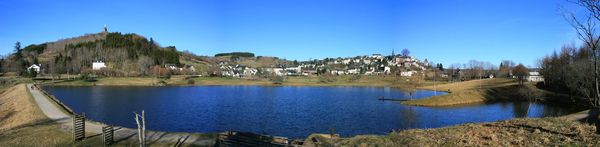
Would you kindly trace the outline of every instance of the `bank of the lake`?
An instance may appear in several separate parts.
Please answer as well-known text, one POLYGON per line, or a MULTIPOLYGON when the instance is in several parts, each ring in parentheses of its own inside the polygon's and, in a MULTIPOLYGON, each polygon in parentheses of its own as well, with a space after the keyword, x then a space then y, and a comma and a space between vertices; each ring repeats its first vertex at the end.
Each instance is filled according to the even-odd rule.
POLYGON ((359 86, 382 87, 392 87, 406 89, 415 89, 422 86, 433 85, 433 83, 442 84, 447 82, 439 82, 428 81, 417 78, 410 78, 394 76, 377 76, 351 75, 324 77, 322 76, 289 76, 284 78, 283 82, 277 84, 274 82, 266 78, 241 78, 219 77, 200 77, 176 75, 166 79, 161 79, 153 77, 105 77, 97 78, 95 82, 90 82, 82 80, 56 80, 53 82, 49 81, 50 85, 65 86, 91 86, 95 85, 100 86, 155 86, 161 83, 168 85, 242 85, 276 86, 359 86))
POLYGON ((600 142, 600 135, 595 133, 595 126, 563 117, 549 117, 545 118, 521 118, 494 122, 480 123, 472 123, 440 128, 430 129, 415 129, 393 132, 387 135, 360 135, 348 138, 338 138, 330 139, 328 135, 320 135, 314 134, 309 137, 305 142, 311 146, 316 145, 312 141, 314 136, 318 141, 317 146, 329 146, 333 140, 336 146, 597 146, 600 142))
POLYGON ((407 105, 435 107, 436 106, 448 106, 469 104, 499 101, 548 101, 561 100, 564 96, 556 93, 537 88, 533 83, 526 83, 523 85, 519 85, 515 79, 497 78, 489 79, 473 80, 461 82, 447 83, 445 84, 420 86, 419 89, 425 89, 442 91, 446 91, 450 94, 435 96, 429 98, 419 99, 401 102, 403 104, 407 105))
MULTIPOLYGON (((0 95, 0 123, 0 146, 102 146, 102 136, 92 133, 86 133, 89 138, 85 140, 77 142, 72 142, 72 135, 69 128, 58 123, 48 118, 36 104, 26 88, 25 84, 13 83, 11 82, 0 85, 0 91, 3 91, 0 95), (17 84, 13 86, 9 86, 9 85, 17 84)), ((137 146, 137 142, 130 140, 122 140, 113 145, 120 146, 137 146)), ((156 142, 152 145, 163 146, 170 146, 176 143, 170 143, 156 142)), ((27 81, 25 78, 18 81, 27 81)))
MULTIPOLYGON (((589 145, 600 144, 598 135, 593 133, 595 129, 593 126, 570 119, 550 117, 551 118, 529 118, 508 120, 496 122, 467 124, 433 129, 414 129, 390 133, 389 135, 360 135, 348 138, 334 139, 336 145, 360 146, 364 145, 395 146, 409 145, 428 146, 441 146, 448 145, 465 146, 489 145, 508 146, 512 145, 527 146, 572 145, 589 145)), ((43 114, 39 111, 28 95, 25 87, 21 85, 10 88, 1 88, 0 103, 0 117, 6 118, 0 120, 0 124, 8 124, 12 122, 20 123, 14 127, 7 127, 0 129, 0 145, 17 146, 38 146, 42 145, 59 146, 95 146, 101 143, 100 138, 94 138, 73 144, 70 139, 70 134, 58 125, 41 121, 37 118, 44 118, 43 114)), ((135 146, 135 142, 124 141, 117 145, 135 146)), ((323 145, 327 145, 329 139, 317 136, 323 145)), ((312 136, 307 138, 306 146, 311 146, 312 136)))

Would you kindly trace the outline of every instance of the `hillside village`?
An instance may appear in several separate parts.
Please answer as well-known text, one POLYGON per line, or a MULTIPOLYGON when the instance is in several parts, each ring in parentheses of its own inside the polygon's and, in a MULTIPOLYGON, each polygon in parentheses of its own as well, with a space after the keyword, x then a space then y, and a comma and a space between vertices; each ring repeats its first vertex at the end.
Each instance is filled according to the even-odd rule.
MULTIPOLYGON (((168 77, 172 75, 185 75, 219 77, 249 78, 281 76, 309 76, 326 75, 330 76, 349 75, 392 75, 402 77, 423 76, 458 81, 479 78, 492 78, 496 76, 500 76, 516 78, 511 70, 515 63, 506 63, 504 68, 500 63, 500 69, 496 70, 492 64, 475 61, 470 61, 469 66, 453 67, 446 69, 440 64, 434 66, 427 59, 423 61, 409 54, 408 49, 402 50, 402 54, 395 54, 393 50, 391 55, 376 54, 341 58, 343 57, 318 59, 307 61, 292 61, 276 57, 256 56, 252 53, 244 52, 220 53, 213 56, 200 56, 187 51, 178 51, 175 46, 160 47, 154 40, 135 34, 122 34, 118 32, 108 32, 108 28, 104 28, 103 32, 38 44, 34 44, 21 48, 18 42, 14 53, 1 59, 1 69, 3 73, 15 73, 19 75, 42 76, 49 76, 59 78, 63 74, 71 75, 86 74, 91 74, 95 76, 145 76, 168 77)), ((530 81, 543 81, 543 77, 534 68, 527 78, 530 81)))
POLYGON ((427 70, 431 67, 428 62, 422 62, 418 59, 411 56, 392 55, 388 56, 384 56, 380 54, 374 54, 370 56, 360 56, 345 58, 328 58, 321 60, 305 61, 294 64, 282 65, 273 65, 276 67, 252 67, 234 63, 236 62, 227 62, 221 61, 218 65, 222 76, 235 77, 250 77, 259 74, 271 74, 279 76, 308 76, 321 74, 340 75, 383 75, 396 74, 400 76, 404 76, 409 77, 427 70))

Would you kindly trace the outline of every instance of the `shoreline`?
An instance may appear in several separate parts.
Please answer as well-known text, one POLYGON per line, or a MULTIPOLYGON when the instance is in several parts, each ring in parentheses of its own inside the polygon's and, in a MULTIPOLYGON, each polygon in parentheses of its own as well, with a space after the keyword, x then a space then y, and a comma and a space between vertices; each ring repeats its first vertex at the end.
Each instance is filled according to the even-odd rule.
MULTIPOLYGON (((31 89, 31 84, 27 84, 26 88, 29 93, 35 100, 36 104, 44 114, 54 121, 61 125, 72 129, 71 119, 71 115, 69 111, 70 108, 56 99, 51 98, 53 95, 47 95, 47 92, 37 86, 35 89, 31 89), (56 108, 53 108, 47 104, 41 106, 40 103, 50 103, 56 108), (41 95, 35 92, 36 91, 42 94, 41 95)), ((147 130, 146 134, 147 140, 155 142, 183 144, 202 145, 211 145, 215 143, 215 135, 218 133, 199 133, 177 132, 171 132, 147 130)), ((116 138, 126 139, 132 141, 136 141, 137 138, 130 137, 137 135, 137 129, 120 126, 113 126, 115 129, 114 134, 116 138)), ((107 124, 100 122, 86 119, 86 133, 101 134, 102 132, 102 126, 107 126, 107 124)))
POLYGON ((562 95, 535 87, 532 83, 525 83, 524 85, 520 85, 513 79, 502 79, 497 78, 493 79, 485 79, 451 83, 436 85, 435 88, 431 85, 418 87, 421 89, 433 90, 438 89, 448 89, 449 94, 441 95, 401 102, 402 104, 406 105, 428 107, 447 107, 458 106, 468 104, 472 104, 492 102, 503 101, 526 101, 551 102, 560 102, 564 100, 562 95))
MULTIPOLYGON (((386 77, 370 76, 365 77, 358 81, 349 81, 347 76, 340 76, 338 81, 332 82, 319 82, 317 77, 288 77, 288 79, 281 84, 274 84, 273 82, 266 79, 244 79, 220 77, 202 77, 192 78, 193 82, 192 84, 188 83, 184 76, 179 76, 168 79, 157 79, 153 77, 116 77, 100 78, 93 82, 88 82, 80 80, 68 80, 48 81, 40 83, 40 85, 67 86, 147 86, 151 87, 156 86, 263 86, 267 87, 278 86, 289 86, 324 87, 386 87, 400 89, 430 90, 431 89, 419 88, 424 86, 433 85, 434 81, 408 82, 404 79, 390 76, 386 77), (157 81, 165 81, 167 85, 161 85, 157 84, 157 81)), ((437 84, 444 83, 438 81, 437 84)), ((443 93, 447 91, 439 91, 443 93)))
MULTIPOLYGON (((394 132, 386 135, 380 135, 366 134, 346 137, 344 138, 333 138, 337 140, 337 139, 344 144, 352 144, 352 141, 357 139, 361 140, 365 137, 370 138, 376 138, 376 140, 382 140, 380 139, 386 140, 390 138, 399 134, 405 134, 400 136, 406 136, 406 134, 411 134, 417 132, 439 132, 445 130, 453 130, 455 129, 464 130, 460 128, 475 126, 485 126, 489 124, 501 124, 506 122, 521 121, 525 120, 534 122, 552 120, 562 118, 565 116, 582 113, 583 112, 577 112, 570 114, 566 115, 557 117, 535 118, 515 118, 507 120, 488 122, 484 122, 461 124, 455 125, 437 128, 421 129, 415 129, 403 130, 398 132, 394 132)), ((414 144, 420 142, 419 140, 413 140, 412 142, 398 141, 399 145, 406 144, 414 144)), ((171 134, 191 134, 202 135, 204 134, 198 133, 174 132, 171 134)), ((381 144, 377 142, 372 142, 363 140, 365 144, 381 144)), ((306 138, 305 142, 310 139, 313 135, 318 133, 313 133, 306 138)), ((132 140, 136 140, 134 135, 134 139, 129 139, 131 143, 132 140)), ((436 144, 435 142, 431 142, 431 144, 436 144)), ((161 132, 164 133, 172 133, 170 132, 161 132)), ((409 135, 411 138, 415 136, 409 135)), ((103 124, 98 122, 94 123, 103 124)), ((573 121, 570 118, 569 121, 573 121)), ((424 144, 429 144, 428 142, 424 144)), ((384 143, 380 145, 385 145, 384 143)), ((25 87, 28 89, 30 88, 25 87)), ((324 143, 326 142, 321 142, 324 143)))

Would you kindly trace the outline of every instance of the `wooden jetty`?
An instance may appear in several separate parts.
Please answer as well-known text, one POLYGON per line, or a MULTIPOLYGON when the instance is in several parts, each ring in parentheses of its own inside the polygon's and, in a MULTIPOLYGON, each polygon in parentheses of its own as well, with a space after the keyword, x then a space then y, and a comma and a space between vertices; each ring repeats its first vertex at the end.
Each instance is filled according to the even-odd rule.
POLYGON ((411 99, 401 98, 389 98, 382 97, 378 98, 378 100, 385 101, 408 101, 411 99))

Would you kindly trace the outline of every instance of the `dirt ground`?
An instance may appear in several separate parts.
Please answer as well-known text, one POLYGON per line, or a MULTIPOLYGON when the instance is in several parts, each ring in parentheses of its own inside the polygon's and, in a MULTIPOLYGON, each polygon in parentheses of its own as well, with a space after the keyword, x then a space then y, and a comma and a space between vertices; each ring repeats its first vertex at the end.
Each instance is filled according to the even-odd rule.
MULTIPOLYGON (((600 144, 600 135, 596 134, 594 126, 565 118, 556 117, 550 118, 526 118, 487 123, 467 124, 442 128, 430 129, 416 129, 394 132, 384 136, 372 135, 361 135, 349 138, 334 139, 336 146, 547 146, 564 145, 587 146, 596 146, 600 144)), ((331 146, 330 139, 318 139, 320 142, 316 145, 323 146, 331 146)), ((312 141, 308 138, 307 141, 312 141)))

